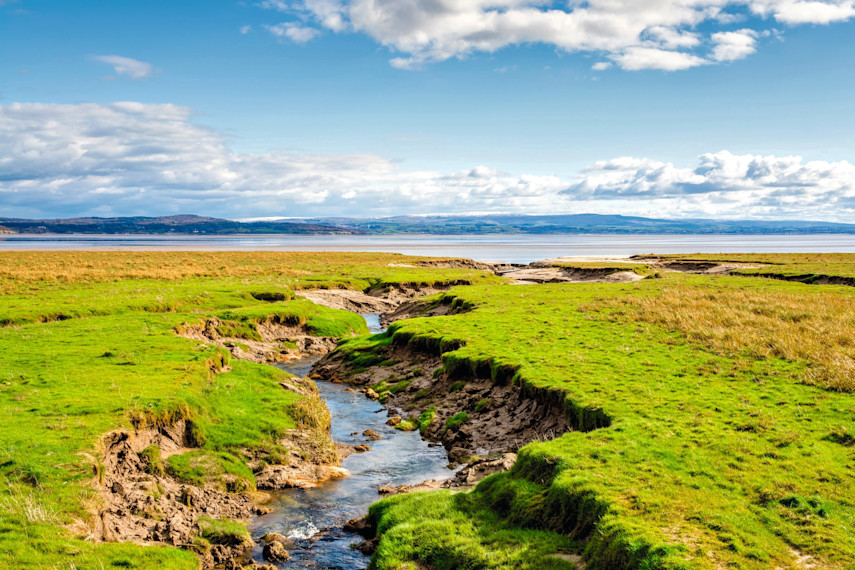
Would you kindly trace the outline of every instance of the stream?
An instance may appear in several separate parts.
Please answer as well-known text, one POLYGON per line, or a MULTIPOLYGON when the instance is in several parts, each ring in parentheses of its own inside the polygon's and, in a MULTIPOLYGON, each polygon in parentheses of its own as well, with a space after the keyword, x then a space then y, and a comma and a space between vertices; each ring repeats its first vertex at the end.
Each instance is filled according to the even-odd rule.
MULTIPOLYGON (((342 466, 352 474, 347 478, 330 481, 311 489, 291 489, 273 493, 274 500, 268 505, 273 512, 255 518, 248 526, 256 545, 252 559, 262 563, 261 536, 268 532, 280 533, 294 542, 288 548, 291 559, 278 565, 282 568, 366 569, 371 558, 350 547, 362 541, 359 536, 343 532, 342 527, 348 520, 364 516, 369 506, 381 498, 377 491, 379 485, 415 484, 425 480, 450 478, 455 473, 447 468, 448 459, 443 446, 429 447, 417 432, 402 432, 386 425, 387 415, 382 405, 358 392, 347 392, 347 385, 318 381, 317 386, 332 415, 331 435, 334 441, 353 445, 367 442, 371 447, 370 451, 351 455, 343 460, 342 466), (368 442, 361 432, 370 428, 380 433, 383 439, 368 442)), ((307 375, 319 357, 311 357, 277 365, 298 377, 307 375)), ((384 332, 377 314, 363 315, 372 333, 384 332)))

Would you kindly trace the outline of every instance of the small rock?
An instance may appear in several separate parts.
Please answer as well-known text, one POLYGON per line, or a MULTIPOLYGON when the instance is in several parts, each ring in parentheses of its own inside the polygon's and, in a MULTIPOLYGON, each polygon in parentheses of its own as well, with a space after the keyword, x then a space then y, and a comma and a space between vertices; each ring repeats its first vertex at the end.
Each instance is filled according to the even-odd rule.
POLYGON ((366 452, 371 450, 371 447, 367 444, 358 444, 353 447, 354 451, 358 453, 361 453, 366 452))
POLYGON ((378 494, 395 494, 397 491, 397 489, 391 486, 385 485, 382 485, 378 486, 378 494))
POLYGON ((265 534, 261 537, 261 541, 265 543, 277 542, 286 545, 290 543, 289 539, 283 535, 279 533, 270 532, 265 534))
POLYGON ((268 514, 272 512, 272 509, 271 509, 267 507, 262 507, 260 506, 255 508, 255 515, 260 516, 268 514))
POLYGON ((376 533, 376 528, 371 522, 368 516, 352 519, 346 522, 343 528, 345 532, 358 534, 366 538, 373 538, 376 533))
POLYGON ((392 417, 391 417, 387 420, 386 425, 392 426, 396 426, 402 422, 402 417, 398 416, 394 416, 392 417))
POLYGON ((367 388, 365 392, 366 396, 371 399, 375 400, 379 399, 379 394, 371 388, 367 388))
POLYGON ((372 555, 376 551, 379 541, 379 537, 378 537, 371 540, 361 543, 357 548, 360 552, 366 555, 372 555))
POLYGON ((382 439, 382 437, 379 433, 371 429, 367 429, 361 434, 365 437, 370 441, 374 441, 382 439))
POLYGON ((269 542, 264 546, 262 555, 265 560, 272 562, 282 562, 288 560, 290 557, 283 544, 279 542, 269 542))

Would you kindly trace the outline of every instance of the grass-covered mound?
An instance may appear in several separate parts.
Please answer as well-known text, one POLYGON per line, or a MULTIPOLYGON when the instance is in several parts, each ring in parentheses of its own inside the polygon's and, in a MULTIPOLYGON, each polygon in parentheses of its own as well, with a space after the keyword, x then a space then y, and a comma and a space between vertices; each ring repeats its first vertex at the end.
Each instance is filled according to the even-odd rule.
MULTIPOLYGON (((489 512, 472 510, 461 520, 461 505, 441 497, 424 509, 420 496, 383 501, 371 511, 399 558, 388 556, 381 540, 377 568, 396 568, 401 559, 429 561, 430 567, 452 567, 436 561, 454 559, 454 567, 490 567, 482 560, 501 560, 507 545, 493 545, 483 530, 501 519, 507 540, 526 545, 525 529, 541 529, 585 542, 584 555, 588 568, 797 568, 801 567, 846 568, 855 567, 855 481, 852 477, 855 405, 850 369, 855 353, 854 289, 847 287, 816 286, 753 278, 667 274, 630 285, 580 284, 464 288, 450 293, 476 309, 459 315, 398 322, 378 344, 401 343, 442 352, 446 370, 461 375, 508 379, 531 388, 564 393, 567 412, 581 429, 549 441, 526 445, 511 472, 487 478, 469 497, 470 503, 490 506, 489 512), (586 417, 607 419, 597 425, 579 420, 586 417)), ((369 341, 349 344, 366 360, 372 355, 369 341)))
POLYGON ((389 265, 420 260, 391 255, 357 254, 54 252, 10 252, 0 254, 0 468, 4 483, 0 491, 0 568, 197 568, 198 560, 191 552, 170 548, 87 542, 100 501, 96 483, 103 474, 99 438, 115 428, 142 429, 189 419, 196 451, 161 459, 155 448, 144 452, 150 469, 193 484, 214 484, 226 474, 231 492, 253 490, 255 482, 243 453, 248 450, 273 462, 287 453, 279 444, 282 434, 293 427, 312 427, 319 412, 307 397, 282 388, 286 374, 272 367, 231 359, 224 349, 178 336, 176 329, 216 316, 242 334, 252 336, 265 320, 297 324, 314 335, 339 337, 368 331, 360 316, 313 305, 293 295, 299 288, 352 286, 362 289, 381 283, 483 281, 492 278, 472 269, 432 269, 389 265))

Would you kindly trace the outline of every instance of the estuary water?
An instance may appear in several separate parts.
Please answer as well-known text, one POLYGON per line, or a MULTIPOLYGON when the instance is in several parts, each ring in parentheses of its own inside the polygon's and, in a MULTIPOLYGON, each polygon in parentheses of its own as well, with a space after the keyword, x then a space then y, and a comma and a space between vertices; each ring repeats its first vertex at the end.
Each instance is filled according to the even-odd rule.
POLYGON ((614 234, 552 235, 509 234, 503 235, 477 235, 309 236, 268 235, 232 236, 72 235, 16 235, 0 236, 0 250, 121 250, 306 251, 345 251, 386 252, 430 256, 464 257, 484 261, 501 261, 509 263, 527 263, 548 258, 576 256, 622 256, 651 253, 680 253, 855 252, 855 235, 843 234, 779 235, 619 235, 614 234))
MULTIPOLYGON (((417 432, 402 432, 385 425, 387 418, 386 409, 358 392, 348 392, 345 385, 319 381, 317 385, 332 415, 332 438, 337 442, 352 444, 369 443, 371 451, 346 457, 341 465, 352 474, 348 477, 327 482, 313 489, 291 489, 274 493, 271 513, 258 517, 251 522, 250 531, 257 544, 253 557, 261 563, 260 537, 267 532, 275 532, 290 538, 292 543, 288 548, 291 559, 277 566, 284 568, 351 569, 358 570, 367 568, 370 558, 350 546, 363 541, 361 537, 343 532, 341 526, 350 519, 365 516, 370 505, 380 499, 376 488, 381 485, 415 484, 430 479, 444 480, 454 475, 454 471, 447 468, 448 459, 444 447, 429 447, 417 432), (361 432, 371 428, 382 435, 382 440, 366 442, 361 432)), ((279 365, 285 370, 300 376, 307 375, 318 356, 279 365)), ((382 332, 377 315, 364 315, 372 332, 382 332)))

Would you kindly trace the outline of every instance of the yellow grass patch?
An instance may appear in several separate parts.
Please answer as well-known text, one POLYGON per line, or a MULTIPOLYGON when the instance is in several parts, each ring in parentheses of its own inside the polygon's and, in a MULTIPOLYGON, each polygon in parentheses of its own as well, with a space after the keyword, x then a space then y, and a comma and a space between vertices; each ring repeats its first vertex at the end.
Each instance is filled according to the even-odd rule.
POLYGON ((685 334, 690 341, 701 343, 717 353, 733 356, 743 354, 757 358, 777 357, 792 361, 806 361, 809 365, 803 379, 804 383, 836 391, 855 391, 855 302, 851 297, 828 293, 803 295, 781 292, 741 290, 713 290, 684 286, 665 288, 660 296, 627 296, 613 301, 631 309, 625 312, 630 318, 658 325, 685 334))

